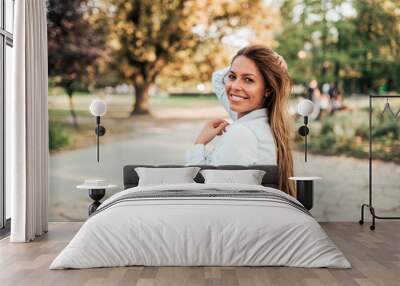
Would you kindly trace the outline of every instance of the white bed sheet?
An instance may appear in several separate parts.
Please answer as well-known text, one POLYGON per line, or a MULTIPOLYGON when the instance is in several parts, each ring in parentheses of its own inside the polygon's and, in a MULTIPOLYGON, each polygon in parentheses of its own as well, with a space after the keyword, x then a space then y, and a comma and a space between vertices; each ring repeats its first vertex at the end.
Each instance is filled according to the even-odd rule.
MULTIPOLYGON (((260 199, 232 198, 167 198, 132 201, 124 201, 105 209, 87 220, 72 240, 51 264, 50 269, 106 267, 135 265, 156 266, 278 266, 348 268, 352 266, 314 218, 289 205, 260 199)), ((298 201, 278 190, 261 186, 230 184, 186 184, 135 187, 116 194, 105 201, 100 208, 131 192, 174 190, 205 190, 209 189, 226 190, 259 190, 282 195, 293 201, 298 201)))

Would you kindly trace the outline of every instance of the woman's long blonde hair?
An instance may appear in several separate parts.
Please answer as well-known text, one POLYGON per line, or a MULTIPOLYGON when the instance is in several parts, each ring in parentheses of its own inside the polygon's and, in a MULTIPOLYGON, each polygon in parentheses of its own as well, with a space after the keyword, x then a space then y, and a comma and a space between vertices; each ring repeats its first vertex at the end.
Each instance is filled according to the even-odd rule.
POLYGON ((288 102, 291 90, 291 80, 288 74, 286 63, 282 57, 271 49, 261 45, 253 45, 240 49, 231 61, 233 62, 238 56, 244 56, 249 59, 253 60, 264 78, 265 84, 268 94, 265 104, 268 115, 268 122, 272 130, 277 150, 277 162, 280 173, 279 180, 279 188, 283 191, 296 197, 294 185, 288 178, 293 176, 293 160, 291 143, 292 129, 291 119, 288 110, 288 102))

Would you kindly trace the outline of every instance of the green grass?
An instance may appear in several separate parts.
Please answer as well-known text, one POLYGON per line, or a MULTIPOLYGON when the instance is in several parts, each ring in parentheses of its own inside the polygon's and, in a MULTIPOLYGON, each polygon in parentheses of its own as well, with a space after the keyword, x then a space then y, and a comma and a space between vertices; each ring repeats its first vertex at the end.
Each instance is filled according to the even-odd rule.
POLYGON ((62 124, 51 121, 49 123, 49 150, 52 151, 58 150, 63 147, 70 145, 72 142, 72 136, 70 131, 69 133, 69 128, 62 124))
POLYGON ((199 95, 201 96, 176 96, 161 98, 163 97, 153 97, 151 98, 150 103, 153 105, 163 107, 161 106, 168 107, 191 107, 195 108, 197 106, 214 106, 219 104, 218 100, 216 96, 203 96, 199 95))

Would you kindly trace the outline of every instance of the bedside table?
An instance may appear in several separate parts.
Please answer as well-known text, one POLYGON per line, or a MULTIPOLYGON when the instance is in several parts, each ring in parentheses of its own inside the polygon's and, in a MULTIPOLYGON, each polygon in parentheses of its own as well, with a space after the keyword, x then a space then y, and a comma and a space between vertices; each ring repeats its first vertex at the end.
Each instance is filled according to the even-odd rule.
POLYGON ((106 189, 109 189, 117 187, 117 185, 108 185, 110 184, 96 186, 94 185, 83 184, 81 185, 76 186, 77 189, 86 189, 88 190, 88 194, 91 199, 95 201, 94 202, 88 206, 88 212, 89 216, 94 212, 97 210, 97 209, 101 204, 100 200, 103 198, 106 192, 106 189))
POLYGON ((319 177, 291 177, 288 179, 296 181, 297 199, 297 200, 301 202, 307 210, 311 210, 313 206, 313 182, 316 180, 322 179, 319 177))

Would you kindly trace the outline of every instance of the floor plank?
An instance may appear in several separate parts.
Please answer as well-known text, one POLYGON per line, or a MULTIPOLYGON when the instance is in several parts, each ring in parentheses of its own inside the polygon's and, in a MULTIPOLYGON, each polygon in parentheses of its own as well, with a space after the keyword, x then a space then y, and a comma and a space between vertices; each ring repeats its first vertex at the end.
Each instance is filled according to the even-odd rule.
POLYGON ((398 276, 400 272, 400 241, 399 222, 379 222, 375 231, 370 231, 367 225, 361 226, 355 223, 346 222, 321 224, 330 237, 339 247, 352 264, 353 269, 316 269, 281 267, 145 267, 141 266, 76 270, 64 270, 50 271, 48 267, 57 254, 63 249, 80 227, 82 223, 50 223, 50 229, 49 233, 31 243, 18 243, 10 244, 8 238, 0 240, 0 285, 4 286, 29 285, 64 285, 68 286, 77 285, 125 285, 148 286, 179 286, 183 285, 206 286, 226 285, 231 286, 300 285, 308 286, 313 285, 363 285, 386 286, 399 285, 398 276))

